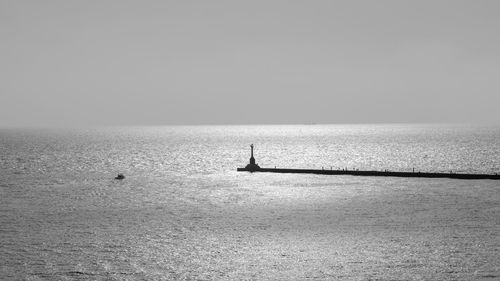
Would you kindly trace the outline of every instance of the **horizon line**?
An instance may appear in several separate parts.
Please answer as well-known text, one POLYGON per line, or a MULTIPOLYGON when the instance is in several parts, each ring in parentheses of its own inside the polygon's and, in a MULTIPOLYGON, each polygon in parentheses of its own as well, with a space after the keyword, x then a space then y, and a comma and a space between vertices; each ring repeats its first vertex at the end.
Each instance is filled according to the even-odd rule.
POLYGON ((49 125, 45 124, 0 124, 0 129, 67 129, 90 128, 122 128, 127 127, 131 128, 138 127, 201 127, 236 126, 317 126, 340 125, 338 126, 347 125, 417 125, 438 126, 442 125, 453 126, 500 126, 500 123, 488 122, 350 122, 352 123, 343 122, 333 123, 311 122, 305 123, 228 123, 187 123, 165 124, 78 124, 74 125, 60 124, 53 124, 49 125))

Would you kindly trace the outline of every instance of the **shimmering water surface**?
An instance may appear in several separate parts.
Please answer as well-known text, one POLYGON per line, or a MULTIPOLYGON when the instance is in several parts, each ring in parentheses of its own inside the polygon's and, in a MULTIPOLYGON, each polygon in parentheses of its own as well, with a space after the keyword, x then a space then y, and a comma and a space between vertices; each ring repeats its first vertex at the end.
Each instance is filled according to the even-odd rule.
POLYGON ((305 125, 297 126, 137 127, 76 130, 31 130, 1 129, 0 135, 0 280, 351 280, 492 280, 500 278, 500 182, 489 180, 465 180, 246 173, 237 173, 235 168, 245 166, 249 157, 249 144, 254 143, 257 163, 263 167, 304 168, 343 168, 466 172, 475 173, 500 173, 500 128, 446 125, 305 125), (127 177, 122 182, 113 179, 119 171, 127 177))

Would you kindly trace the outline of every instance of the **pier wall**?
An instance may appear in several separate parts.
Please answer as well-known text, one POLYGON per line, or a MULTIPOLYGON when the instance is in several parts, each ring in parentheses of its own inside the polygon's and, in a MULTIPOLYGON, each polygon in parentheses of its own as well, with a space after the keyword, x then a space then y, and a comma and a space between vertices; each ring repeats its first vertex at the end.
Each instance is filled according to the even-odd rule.
POLYGON ((333 175, 342 175, 365 176, 373 176, 396 177, 407 177, 430 178, 441 178, 464 179, 485 179, 500 180, 500 175, 496 174, 471 174, 449 173, 407 172, 383 171, 370 171, 348 170, 340 170, 296 169, 270 168, 249 169, 245 168, 237 168, 237 171, 256 172, 286 173, 314 174, 333 175))

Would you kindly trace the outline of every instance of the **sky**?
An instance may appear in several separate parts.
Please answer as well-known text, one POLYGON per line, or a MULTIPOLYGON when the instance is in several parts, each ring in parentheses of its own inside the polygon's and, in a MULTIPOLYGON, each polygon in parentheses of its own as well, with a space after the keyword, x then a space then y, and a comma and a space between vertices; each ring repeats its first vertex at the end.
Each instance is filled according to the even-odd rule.
POLYGON ((160 125, 223 124, 394 123, 500 123, 500 1, 460 0, 330 1, 259 1, 170 1, 84 0, 44 1, 0 0, 0 126, 160 125))

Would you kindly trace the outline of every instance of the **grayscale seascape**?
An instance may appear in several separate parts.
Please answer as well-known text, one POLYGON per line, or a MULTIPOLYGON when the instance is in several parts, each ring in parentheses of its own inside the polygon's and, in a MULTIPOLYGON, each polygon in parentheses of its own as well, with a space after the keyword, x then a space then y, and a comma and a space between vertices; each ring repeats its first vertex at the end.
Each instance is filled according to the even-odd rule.
POLYGON ((254 143, 256 161, 262 167, 315 168, 350 168, 406 171, 410 170, 479 173, 495 173, 500 171, 500 127, 455 125, 298 125, 294 126, 193 126, 133 127, 67 130, 37 129, 0 129, 0 280, 496 280, 500 278, 500 187, 498 181, 309 175, 291 174, 237 173, 236 168, 247 164, 249 156, 249 144, 254 143), (126 176, 125 180, 113 180, 118 172, 126 176))
POLYGON ((176 1, 170 0, 0 0, 0 281, 218 280, 317 280, 376 281, 423 280, 500 280, 500 0, 245 0, 176 1))

